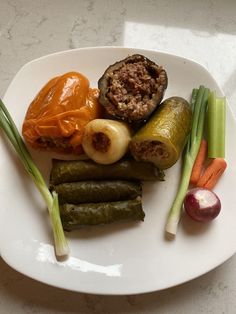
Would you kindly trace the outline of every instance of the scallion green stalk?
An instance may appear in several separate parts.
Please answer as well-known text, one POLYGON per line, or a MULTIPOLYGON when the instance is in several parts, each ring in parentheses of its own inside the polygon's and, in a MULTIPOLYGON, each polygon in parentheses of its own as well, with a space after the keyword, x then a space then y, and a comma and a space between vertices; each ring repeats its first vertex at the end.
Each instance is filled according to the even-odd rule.
POLYGON ((53 230, 55 249, 56 256, 60 257, 65 256, 69 254, 69 250, 67 242, 64 233, 60 217, 58 197, 55 191, 51 194, 39 170, 35 164, 16 126, 7 109, 0 98, 0 127, 3 131, 13 146, 19 157, 26 171, 30 175, 41 194, 47 206, 51 220, 53 230))
POLYGON ((211 92, 210 95, 208 105, 208 113, 207 117, 208 125, 208 157, 213 158, 225 158, 225 130, 226 108, 226 101, 225 97, 216 97, 216 92, 211 92))
POLYGON ((200 86, 199 90, 195 89, 193 90, 191 99, 191 103, 193 107, 193 113, 192 126, 191 131, 188 137, 187 142, 185 149, 183 153, 183 165, 181 178, 179 186, 175 199, 169 212, 165 229, 168 234, 174 235, 176 234, 179 221, 181 216, 183 203, 189 184, 190 179, 193 166, 199 149, 204 129, 204 124, 205 116, 209 94, 209 89, 205 88, 204 86, 200 86))

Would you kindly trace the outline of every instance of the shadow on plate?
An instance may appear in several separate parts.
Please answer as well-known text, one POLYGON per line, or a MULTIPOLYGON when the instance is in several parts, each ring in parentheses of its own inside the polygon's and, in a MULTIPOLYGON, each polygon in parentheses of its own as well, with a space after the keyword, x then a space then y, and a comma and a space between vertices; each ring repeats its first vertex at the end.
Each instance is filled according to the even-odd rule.
POLYGON ((130 232, 131 229, 139 228, 142 223, 138 221, 134 222, 128 221, 122 221, 124 222, 119 222, 108 224, 104 224, 96 226, 86 226, 82 227, 79 229, 68 232, 66 232, 66 237, 69 239, 78 239, 89 240, 93 238, 99 238, 106 237, 112 234, 117 233, 124 233, 126 230, 130 232))
MULTIPOLYGON (((193 220, 184 212, 183 213, 181 219, 179 223, 178 229, 182 229, 183 232, 185 236, 195 236, 202 235, 205 233, 209 232, 210 229, 212 225, 211 222, 205 223, 198 222, 193 220)), ((173 241, 176 237, 177 236, 165 232, 164 235, 164 239, 167 241, 173 241)))
POLYGON ((181 227, 185 234, 189 236, 193 236, 201 234, 208 232, 212 225, 211 222, 207 223, 203 223, 192 220, 188 215, 184 212, 180 223, 181 227))

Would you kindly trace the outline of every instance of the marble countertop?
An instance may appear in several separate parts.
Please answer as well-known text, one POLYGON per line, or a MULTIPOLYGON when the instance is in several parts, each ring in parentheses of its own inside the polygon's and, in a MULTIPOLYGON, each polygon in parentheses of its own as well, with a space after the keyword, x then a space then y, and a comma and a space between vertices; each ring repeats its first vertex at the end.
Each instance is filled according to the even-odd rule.
MULTIPOLYGON (((80 47, 101 46, 126 46, 164 51, 177 54, 194 60, 205 66, 214 77, 225 93, 235 115, 236 91, 235 87, 236 73, 236 21, 235 17, 236 7, 236 2, 232 0, 221 1, 217 0, 182 1, 148 0, 144 1, 112 0, 108 1, 56 0, 52 1, 46 0, 35 1, 25 0, 0 0, 0 96, 2 97, 11 80, 19 69, 27 62, 40 56, 58 51, 80 47)), ((76 293, 48 286, 28 278, 10 268, 4 261, 0 258, 0 313, 92 313, 96 314, 103 313, 173 313, 182 314, 211 313, 218 314, 235 313, 236 303, 236 257, 234 256, 218 268, 201 277, 180 286, 158 292, 134 296, 100 296, 76 293)))

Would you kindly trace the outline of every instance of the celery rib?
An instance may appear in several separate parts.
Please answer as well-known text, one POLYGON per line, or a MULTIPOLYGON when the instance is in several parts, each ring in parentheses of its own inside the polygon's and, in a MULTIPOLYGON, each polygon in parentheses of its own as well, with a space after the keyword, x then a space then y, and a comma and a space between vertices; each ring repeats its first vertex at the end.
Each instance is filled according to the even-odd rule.
POLYGON ((216 97, 216 92, 211 92, 210 94, 208 106, 208 158, 225 158, 225 129, 226 109, 226 101, 225 97, 216 97))
POLYGON ((36 186, 40 192, 46 204, 48 209, 53 231, 55 247, 56 256, 60 257, 65 256, 69 254, 69 250, 62 226, 59 209, 58 198, 57 194, 54 192, 51 194, 39 170, 35 164, 16 126, 7 109, 0 98, 0 127, 3 131, 11 143, 18 155, 24 167, 27 172, 31 177, 36 186))

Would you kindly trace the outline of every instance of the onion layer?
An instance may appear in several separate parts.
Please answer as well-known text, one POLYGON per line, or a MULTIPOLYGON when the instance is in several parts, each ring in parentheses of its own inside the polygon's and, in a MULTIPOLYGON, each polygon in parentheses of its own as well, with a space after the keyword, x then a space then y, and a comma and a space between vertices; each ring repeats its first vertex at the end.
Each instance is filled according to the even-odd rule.
POLYGON ((86 125, 83 137, 82 144, 84 150, 88 157, 98 163, 103 164, 109 164, 113 163, 117 161, 124 156, 128 149, 129 143, 131 139, 130 131, 128 127, 125 123, 113 120, 105 119, 95 119, 90 122, 86 125))

